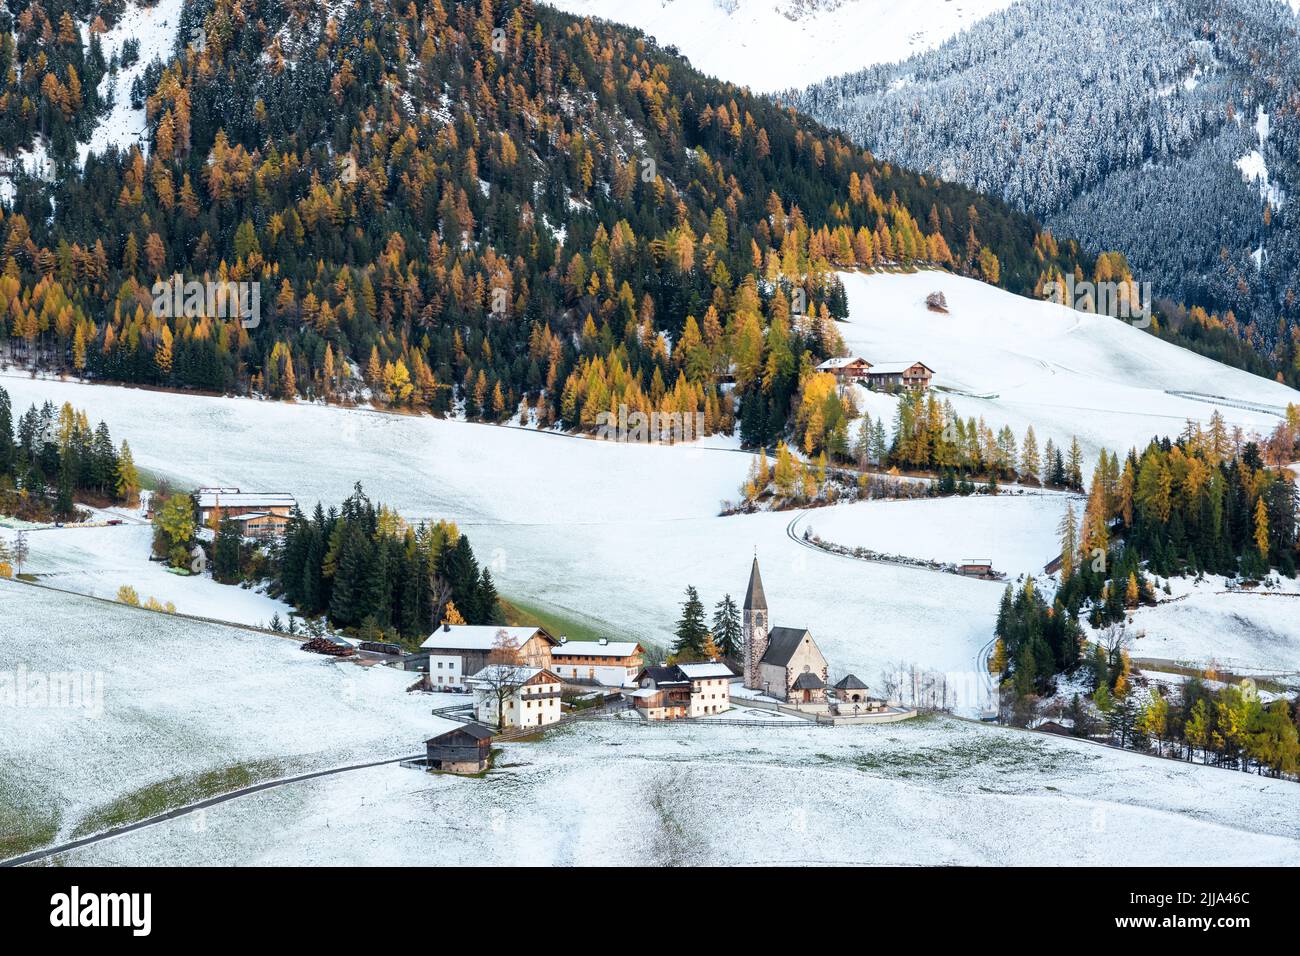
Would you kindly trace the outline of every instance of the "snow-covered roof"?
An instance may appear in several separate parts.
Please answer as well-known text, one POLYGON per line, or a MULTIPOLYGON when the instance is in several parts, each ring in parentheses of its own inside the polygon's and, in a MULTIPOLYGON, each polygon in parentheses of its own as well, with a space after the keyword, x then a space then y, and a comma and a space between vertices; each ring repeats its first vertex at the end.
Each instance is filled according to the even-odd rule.
POLYGON ((504 634, 506 638, 521 647, 539 632, 551 644, 558 643, 542 628, 527 626, 470 625, 449 625, 437 630, 421 644, 421 649, 442 650, 491 650, 497 643, 500 635, 504 634))
POLYGON ((826 370, 826 371, 843 368, 855 363, 861 362, 871 368, 871 363, 857 356, 849 356, 847 357, 834 357, 826 360, 816 366, 817 370, 826 370))
POLYGON ((552 652, 552 657, 578 656, 593 657, 615 657, 619 658, 631 656, 639 652, 641 646, 636 642, 613 642, 601 640, 599 641, 562 641, 552 652))
POLYGON ((896 362, 882 362, 874 364, 870 369, 871 374, 884 375, 900 375, 912 368, 919 365, 929 371, 934 372, 929 367, 918 361, 910 361, 896 362))
POLYGON ((200 508, 223 507, 221 508, 249 507, 269 509, 276 508, 293 508, 297 503, 293 495, 285 493, 243 493, 238 491, 228 492, 222 490, 200 489, 196 496, 200 508))
POLYGON ((542 668, 521 665, 499 664, 492 664, 480 670, 469 678, 470 684, 481 683, 510 683, 521 685, 528 683, 540 675, 547 675, 552 681, 559 682, 559 678, 542 668))
POLYGON ((689 678, 693 680, 710 678, 723 677, 727 678, 735 676, 727 665, 716 662, 706 662, 702 663, 687 663, 677 665, 678 669, 689 678))

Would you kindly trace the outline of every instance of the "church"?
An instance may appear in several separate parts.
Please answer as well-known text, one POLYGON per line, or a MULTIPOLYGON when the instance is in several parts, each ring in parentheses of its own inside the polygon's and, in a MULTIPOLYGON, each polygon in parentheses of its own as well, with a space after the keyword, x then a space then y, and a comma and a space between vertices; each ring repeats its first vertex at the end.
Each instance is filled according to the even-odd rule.
POLYGON ((806 628, 772 627, 758 563, 755 555, 744 604, 742 637, 745 687, 789 703, 825 703, 828 675, 827 661, 806 628))

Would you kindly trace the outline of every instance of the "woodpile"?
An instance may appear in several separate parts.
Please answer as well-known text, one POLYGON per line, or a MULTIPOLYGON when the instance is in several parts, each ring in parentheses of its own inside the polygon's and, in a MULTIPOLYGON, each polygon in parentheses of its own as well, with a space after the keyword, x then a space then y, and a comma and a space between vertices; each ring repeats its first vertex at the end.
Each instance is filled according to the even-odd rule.
POLYGON ((300 645, 300 650, 332 656, 341 657, 352 656, 356 650, 350 645, 338 643, 323 637, 315 637, 300 645))

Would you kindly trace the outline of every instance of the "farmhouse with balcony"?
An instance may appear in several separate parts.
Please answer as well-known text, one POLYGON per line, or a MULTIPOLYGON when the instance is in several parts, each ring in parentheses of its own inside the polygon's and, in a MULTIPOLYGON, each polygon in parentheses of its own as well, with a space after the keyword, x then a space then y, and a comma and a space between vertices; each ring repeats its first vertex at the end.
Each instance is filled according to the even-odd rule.
POLYGON ((561 679, 545 668, 506 664, 492 664, 475 673, 467 682, 475 697, 474 706, 475 719, 486 726, 503 728, 541 726, 557 722, 561 716, 561 679))
POLYGON ((746 688, 789 703, 825 703, 828 663, 806 628, 771 627, 757 556, 753 562, 743 610, 742 639, 744 658, 744 684, 746 688))
POLYGON ((493 651, 513 650, 517 663, 531 667, 549 669, 552 662, 552 649, 561 643, 543 628, 527 626, 461 625, 444 624, 421 644, 420 653, 412 658, 415 667, 428 672, 430 689, 436 690, 440 688, 463 689, 465 676, 474 674, 488 666, 493 651), (447 680, 436 680, 441 673, 447 680))
POLYGON ((643 669, 636 678, 637 689, 629 695, 633 705, 642 716, 650 720, 662 720, 701 717, 730 709, 730 682, 734 675, 729 667, 719 662, 698 662, 663 666, 650 666, 643 669))
POLYGON ((870 362, 858 356, 836 357, 825 360, 816 366, 816 371, 833 375, 840 384, 848 384, 856 382, 865 382, 872 366, 870 362))
POLYGON ((873 364, 866 373, 865 383, 872 388, 878 390, 905 388, 918 388, 923 391, 929 388, 934 373, 932 369, 920 362, 889 362, 873 364))
POLYGON ((559 645, 551 650, 551 670, 560 678, 581 683, 594 683, 611 687, 621 687, 633 684, 644 663, 644 650, 638 642, 612 642, 603 637, 595 641, 570 641, 562 636, 559 645))
POLYGON ((242 492, 239 488, 200 488, 193 495, 198 508, 199 524, 204 527, 213 527, 226 518, 233 519, 242 526, 242 532, 245 537, 266 540, 282 537, 297 503, 293 496, 285 493, 242 492))

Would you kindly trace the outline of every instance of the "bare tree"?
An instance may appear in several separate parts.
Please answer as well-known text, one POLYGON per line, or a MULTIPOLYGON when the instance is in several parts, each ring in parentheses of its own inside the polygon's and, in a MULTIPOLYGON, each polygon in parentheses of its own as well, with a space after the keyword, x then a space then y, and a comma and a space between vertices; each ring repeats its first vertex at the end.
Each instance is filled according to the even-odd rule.
POLYGON ((505 722, 504 714, 507 703, 513 698, 526 679, 527 669, 521 664, 519 643, 502 628, 495 637, 487 659, 487 666, 474 679, 480 690, 495 707, 497 731, 503 730, 505 722))

